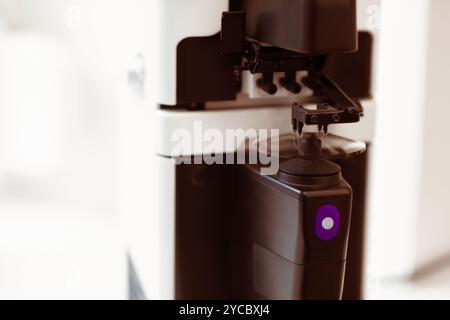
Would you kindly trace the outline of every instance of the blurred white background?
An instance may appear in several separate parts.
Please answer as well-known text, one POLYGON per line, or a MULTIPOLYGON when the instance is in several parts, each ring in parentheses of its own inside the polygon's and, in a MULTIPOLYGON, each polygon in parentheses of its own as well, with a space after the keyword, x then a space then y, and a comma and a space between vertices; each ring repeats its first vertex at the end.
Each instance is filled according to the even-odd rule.
MULTIPOLYGON (((0 298, 127 298, 126 252, 119 226, 119 208, 126 193, 121 192, 134 175, 126 159, 128 148, 141 148, 143 156, 152 151, 148 142, 148 152, 140 142, 152 137, 145 137, 145 119, 135 120, 131 109, 142 107, 144 52, 151 52, 153 14, 152 1, 52 0, 0 0, 0 298), (137 142, 138 146, 129 145, 137 142)), ((141 187, 138 183, 133 185, 135 191, 141 187)))
MULTIPOLYGON (((145 202, 145 194, 153 191, 145 182, 152 178, 152 172, 146 163, 152 154, 151 119, 152 49, 156 44, 154 2, 142 0, 0 0, 0 298, 89 298, 124 299, 128 298, 126 248, 120 226, 124 223, 122 214, 140 210, 151 210, 153 204, 145 202)), ((383 0, 379 23, 371 26, 379 29, 380 41, 377 56, 377 137, 374 144, 368 236, 367 298, 450 298, 450 204, 445 201, 450 194, 449 170, 444 170, 450 158, 446 145, 446 121, 450 116, 446 95, 447 76, 450 72, 450 44, 448 40, 450 4, 449 0, 383 0)), ((367 10, 367 20, 373 19, 375 1, 358 0, 367 10)))
POLYGON ((367 254, 368 298, 450 298, 450 203, 448 199, 450 192, 450 172, 446 166, 450 161, 450 152, 447 147, 449 137, 447 120, 450 116, 446 91, 447 78, 450 73, 450 43, 447 35, 450 30, 450 21, 444 17, 450 13, 450 2, 443 0, 383 0, 381 4, 379 47, 376 68, 377 125, 371 162, 371 172, 367 254))

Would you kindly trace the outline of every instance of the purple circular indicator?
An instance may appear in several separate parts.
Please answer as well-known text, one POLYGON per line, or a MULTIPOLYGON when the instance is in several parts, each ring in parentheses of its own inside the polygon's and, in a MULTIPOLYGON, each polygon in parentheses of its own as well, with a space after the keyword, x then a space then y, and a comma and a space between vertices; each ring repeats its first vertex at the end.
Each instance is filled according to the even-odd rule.
POLYGON ((339 211, 335 206, 331 205, 325 205, 320 207, 316 213, 315 226, 315 233, 317 237, 321 240, 325 241, 329 241, 333 239, 337 236, 339 232, 340 222, 340 215, 339 211))

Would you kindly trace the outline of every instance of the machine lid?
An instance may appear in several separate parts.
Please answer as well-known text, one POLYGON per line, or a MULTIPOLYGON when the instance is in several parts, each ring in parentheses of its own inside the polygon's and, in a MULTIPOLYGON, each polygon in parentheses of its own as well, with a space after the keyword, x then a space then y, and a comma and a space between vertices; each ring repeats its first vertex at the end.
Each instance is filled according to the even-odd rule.
POLYGON ((337 175, 341 172, 341 168, 337 165, 331 162, 324 160, 318 159, 314 160, 310 160, 297 158, 285 161, 280 164, 280 171, 290 175, 308 177, 320 177, 337 175))
POLYGON ((272 148, 278 148, 279 157, 283 159, 293 159, 297 158, 310 159, 322 159, 331 160, 354 157, 364 153, 366 149, 366 144, 362 142, 358 142, 345 138, 329 134, 328 135, 313 133, 305 133, 300 136, 292 133, 277 137, 278 141, 269 139, 255 141, 251 144, 250 148, 257 148, 258 152, 265 155, 273 155, 272 148))

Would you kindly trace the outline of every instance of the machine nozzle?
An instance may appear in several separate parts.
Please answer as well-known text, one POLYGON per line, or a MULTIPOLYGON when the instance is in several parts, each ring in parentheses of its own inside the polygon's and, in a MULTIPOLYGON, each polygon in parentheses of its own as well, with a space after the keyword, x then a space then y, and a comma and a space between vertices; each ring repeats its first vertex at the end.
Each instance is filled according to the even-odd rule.
POLYGON ((301 93, 302 88, 300 84, 296 81, 296 72, 286 72, 285 77, 280 79, 280 84, 286 89, 292 93, 297 94, 301 93))
POLYGON ((257 81, 257 84, 262 90, 270 95, 275 95, 278 90, 277 86, 274 84, 273 79, 273 73, 263 73, 262 78, 257 81))

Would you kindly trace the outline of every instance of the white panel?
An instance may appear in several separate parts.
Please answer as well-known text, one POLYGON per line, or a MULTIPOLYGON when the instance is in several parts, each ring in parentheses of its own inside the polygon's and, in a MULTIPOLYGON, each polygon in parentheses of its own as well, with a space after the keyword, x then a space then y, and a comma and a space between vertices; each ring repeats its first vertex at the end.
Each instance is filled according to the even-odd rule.
MULTIPOLYGON (((280 129, 280 133, 286 133, 291 131, 291 107, 284 106, 270 108, 266 107, 256 108, 203 111, 198 112, 192 111, 168 111, 162 110, 158 111, 159 143, 157 149, 159 154, 166 156, 171 156, 173 148, 177 143, 177 141, 172 141, 172 134, 178 130, 188 130, 195 138, 194 131, 194 121, 200 121, 203 125, 203 130, 216 129, 223 133, 228 129, 280 129)), ((203 153, 202 145, 193 143, 193 154, 199 155, 203 153)), ((224 153, 234 152, 235 149, 228 150, 224 145, 224 153)), ((238 145, 244 141, 239 141, 238 145)))
POLYGON ((413 271, 415 232, 418 211, 420 157, 422 153, 422 123, 425 79, 425 53, 428 18, 428 1, 418 0, 384 0, 382 4, 378 77, 376 136, 372 155, 370 214, 368 225, 369 238, 368 249, 370 272, 380 277, 406 276, 413 271))
POLYGON ((158 233, 158 256, 160 265, 160 269, 158 273, 160 276, 158 280, 161 291, 161 297, 164 299, 175 299, 175 208, 175 170, 174 159, 158 158, 158 188, 159 204, 157 208, 158 212, 158 224, 152 228, 152 232, 158 233))
POLYGON ((446 0, 431 0, 429 39, 427 43, 427 72, 425 76, 426 84, 425 88, 426 94, 424 107, 424 127, 422 132, 424 141, 420 182, 420 201, 419 205, 420 211, 417 223, 417 233, 418 231, 416 262, 418 267, 450 255, 450 203, 449 199, 450 191, 450 172, 449 168, 450 160, 450 152, 448 148, 448 128, 450 116, 450 110, 448 102, 448 77, 450 73, 450 43, 448 39, 448 32, 450 28, 450 22, 448 18, 450 10, 450 1, 446 0))
MULTIPOLYGON (((175 293, 175 178, 175 164, 173 160, 161 157, 155 155, 148 168, 152 173, 149 181, 141 181, 140 185, 145 187, 137 197, 132 195, 135 199, 134 203, 127 202, 127 207, 134 211, 126 211, 127 235, 128 249, 140 282, 145 294, 148 299, 175 299, 175 293)), ((136 191, 136 187, 130 189, 136 191)))
POLYGON ((210 36, 215 34, 220 31, 221 21, 221 13, 228 10, 228 0, 158 0, 157 13, 158 24, 157 33, 158 37, 157 44, 158 54, 156 58, 158 62, 156 65, 156 81, 154 87, 149 88, 150 94, 154 90, 156 97, 156 102, 162 104, 172 105, 176 104, 176 49, 179 42, 185 38, 190 37, 210 36))
MULTIPOLYGON (((262 107, 251 107, 244 109, 212 110, 206 111, 173 111, 161 110, 157 111, 158 144, 157 149, 158 154, 171 157, 173 148, 177 144, 177 140, 172 140, 173 133, 182 130, 191 134, 191 137, 202 139, 194 134, 194 122, 201 122, 202 126, 203 132, 209 129, 217 129, 225 136, 226 129, 241 129, 245 130, 250 129, 279 129, 281 134, 292 132, 291 121, 291 105, 270 107, 266 106, 262 107)), ((365 111, 365 116, 360 123, 354 124, 330 125, 330 132, 339 135, 358 141, 370 142, 373 138, 374 116, 374 103, 372 100, 362 101, 365 111)), ((203 153, 201 144, 193 143, 193 147, 192 154, 198 155, 203 153)), ((228 149, 225 144, 222 152, 227 153, 234 152, 234 149, 228 149)), ((313 131, 317 130, 315 126, 305 128, 306 131, 313 131)))
POLYGON ((135 99, 125 96, 120 104, 118 144, 119 150, 118 168, 119 166, 118 201, 120 216, 120 223, 123 228, 127 246, 139 279, 147 298, 152 299, 174 299, 174 246, 175 236, 174 232, 175 180, 175 166, 173 160, 156 156, 156 149, 157 134, 156 130, 156 108, 149 108, 145 100, 139 98, 135 99))

